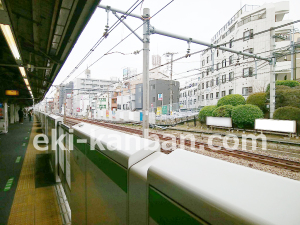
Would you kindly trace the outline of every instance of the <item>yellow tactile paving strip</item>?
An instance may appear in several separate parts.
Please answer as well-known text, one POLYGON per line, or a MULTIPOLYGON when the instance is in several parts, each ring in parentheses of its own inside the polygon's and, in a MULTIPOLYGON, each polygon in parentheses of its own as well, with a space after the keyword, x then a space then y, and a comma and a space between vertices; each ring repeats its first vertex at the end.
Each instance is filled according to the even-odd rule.
POLYGON ((58 225, 62 223, 60 212, 55 193, 54 187, 52 186, 39 188, 35 189, 35 166, 36 154, 40 154, 43 152, 35 150, 33 143, 33 139, 37 133, 36 131, 41 128, 36 126, 36 120, 35 118, 30 138, 22 168, 15 195, 8 222, 9 225, 13 225, 17 224, 24 225, 29 225, 33 224, 42 225, 58 225))

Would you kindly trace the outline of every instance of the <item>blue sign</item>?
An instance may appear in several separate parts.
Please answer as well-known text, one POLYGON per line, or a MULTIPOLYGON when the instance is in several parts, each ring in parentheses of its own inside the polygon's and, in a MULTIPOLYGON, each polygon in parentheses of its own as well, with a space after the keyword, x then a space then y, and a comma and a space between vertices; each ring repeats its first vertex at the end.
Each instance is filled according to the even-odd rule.
POLYGON ((140 121, 143 121, 143 112, 140 112, 140 121))

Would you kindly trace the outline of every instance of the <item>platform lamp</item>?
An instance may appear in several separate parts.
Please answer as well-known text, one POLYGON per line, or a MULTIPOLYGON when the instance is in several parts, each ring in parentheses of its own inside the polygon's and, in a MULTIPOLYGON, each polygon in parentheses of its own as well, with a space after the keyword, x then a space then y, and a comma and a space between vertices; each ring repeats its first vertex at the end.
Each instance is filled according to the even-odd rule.
MULTIPOLYGON (((18 64, 22 63, 22 61, 17 45, 13 34, 11 29, 10 25, 0 24, 1 29, 4 36, 11 51, 17 63, 18 64)), ((33 98, 33 94, 32 94, 29 82, 26 75, 25 68, 21 66, 18 66, 19 70, 29 91, 32 98, 33 98)))

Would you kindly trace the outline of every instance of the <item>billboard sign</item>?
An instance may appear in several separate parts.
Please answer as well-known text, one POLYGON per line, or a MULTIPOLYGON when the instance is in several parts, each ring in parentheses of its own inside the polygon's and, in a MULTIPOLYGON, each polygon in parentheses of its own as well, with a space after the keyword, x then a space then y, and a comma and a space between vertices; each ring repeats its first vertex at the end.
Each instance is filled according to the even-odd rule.
POLYGON ((163 106, 162 107, 162 114, 164 115, 168 114, 168 107, 169 106, 165 105, 163 106))
POLYGON ((161 107, 157 107, 157 110, 156 115, 159 116, 162 114, 162 108, 161 107))
POLYGON ((158 94, 158 101, 162 101, 163 99, 163 94, 158 94))

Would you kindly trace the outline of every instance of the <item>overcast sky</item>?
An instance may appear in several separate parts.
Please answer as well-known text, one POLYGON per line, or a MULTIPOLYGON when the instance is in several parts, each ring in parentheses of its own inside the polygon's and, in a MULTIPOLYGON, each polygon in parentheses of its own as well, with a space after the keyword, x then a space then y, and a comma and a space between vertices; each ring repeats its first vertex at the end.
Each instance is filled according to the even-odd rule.
MULTIPOLYGON (((214 34, 239 10, 241 5, 247 4, 254 5, 261 5, 267 2, 278 2, 276 1, 253 0, 249 1, 231 0, 226 1, 222 0, 175 0, 151 20, 151 25, 162 30, 209 42, 214 34)), ((60 84, 101 37, 104 31, 107 19, 107 15, 104 9, 98 8, 85 28, 63 67, 57 77, 54 83, 56 85, 60 84)), ((142 52, 137 55, 125 55, 117 53, 110 54, 105 56, 90 68, 92 78, 105 79, 112 77, 122 78, 123 68, 128 67, 136 68, 138 73, 142 71, 142 52)), ((98 59, 122 39, 127 36, 130 32, 123 24, 119 24, 112 32, 97 48, 66 82, 70 81, 77 77, 84 77, 84 73, 80 75, 85 69, 98 59)), ((158 54, 162 56, 162 64, 167 59, 162 55, 167 52, 176 52, 175 58, 185 55, 187 50, 187 43, 182 41, 160 36, 156 34, 151 36, 150 47, 150 69, 151 67, 151 55, 158 54)), ((200 54, 188 58, 174 63, 173 69, 174 79, 191 74, 196 73, 196 71, 176 76, 177 73, 181 73, 199 67, 200 54)), ((137 39, 133 34, 111 52, 121 52, 125 54, 129 54, 142 49, 142 42, 137 39)), ((101 4, 106 5, 126 11, 133 5, 136 0, 102 0, 101 4)), ((144 0, 142 8, 150 8, 150 14, 153 15, 171 0, 144 0)), ((299 13, 300 5, 300 0, 290 0, 290 14, 284 19, 289 19, 296 20, 300 19, 299 13)), ((126 22, 130 27, 134 29, 141 25, 142 21, 138 19, 127 17, 126 22)), ((195 52, 205 47, 193 44, 191 46, 191 52, 195 52)), ((111 12, 109 15, 109 25, 112 25, 117 19, 111 12)), ((143 11, 140 4, 133 13, 141 15, 143 11)), ((142 27, 136 32, 142 37, 142 27)))

